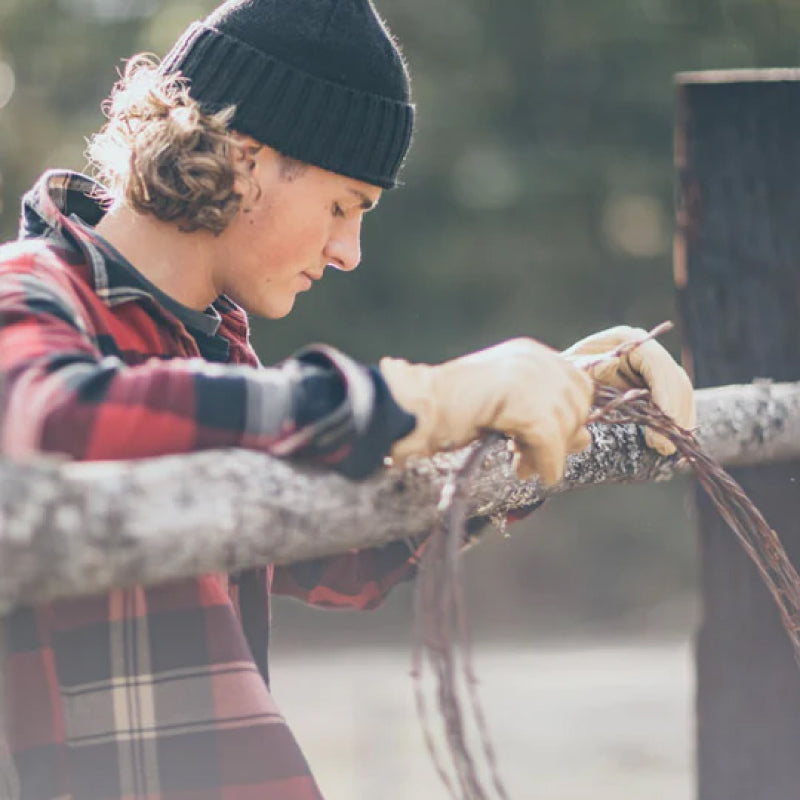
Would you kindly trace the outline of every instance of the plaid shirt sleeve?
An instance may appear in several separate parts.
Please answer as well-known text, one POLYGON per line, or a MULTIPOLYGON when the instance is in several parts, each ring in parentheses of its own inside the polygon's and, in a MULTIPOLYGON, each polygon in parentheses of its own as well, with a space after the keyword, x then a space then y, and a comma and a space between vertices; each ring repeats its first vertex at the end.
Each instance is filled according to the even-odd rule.
POLYGON ((427 535, 413 539, 393 541, 383 546, 354 551, 339 556, 309 560, 275 567, 272 582, 273 593, 291 596, 315 606, 330 608, 346 608, 364 610, 378 608, 392 587, 399 583, 410 579, 416 574, 417 564, 427 541, 427 535))
MULTIPOLYGON (((330 608, 346 608, 364 610, 377 608, 395 585, 414 577, 427 536, 422 536, 419 541, 410 539, 395 541, 382 546, 353 551, 337 556, 309 560, 275 567, 272 582, 272 592, 293 597, 314 606, 330 608)), ((358 439, 348 454, 335 468, 349 477, 359 477, 369 474, 378 464, 375 460, 376 454, 382 459, 393 442, 410 432, 415 419, 396 405, 386 384, 377 368, 371 367, 370 372, 374 386, 373 413, 364 434, 358 439)), ((310 389, 310 380, 306 380, 305 390, 310 389)))
POLYGON ((203 449, 236 446, 333 465, 346 460, 356 443, 370 430, 377 385, 369 371, 334 349, 322 346, 310 349, 274 368, 209 363, 199 358, 150 358, 131 367, 117 357, 102 354, 97 344, 98 332, 67 281, 55 281, 26 262, 15 264, 7 258, 0 280, 0 368, 5 380, 1 439, 6 453, 20 455, 39 450, 64 453, 81 460, 125 459, 182 453, 203 449), (302 407, 304 395, 299 390, 304 364, 312 362, 336 373, 343 387, 340 403, 321 416, 309 415, 302 407))

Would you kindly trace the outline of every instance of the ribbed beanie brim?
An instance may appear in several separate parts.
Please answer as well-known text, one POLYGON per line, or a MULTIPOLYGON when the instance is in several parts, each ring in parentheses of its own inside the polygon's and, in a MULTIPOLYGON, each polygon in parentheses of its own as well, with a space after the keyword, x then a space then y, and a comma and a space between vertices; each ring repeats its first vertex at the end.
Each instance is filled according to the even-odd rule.
POLYGON ((170 73, 179 72, 190 81, 189 92, 208 112, 235 105, 231 127, 292 158, 384 188, 393 188, 411 140, 415 112, 411 103, 319 77, 212 26, 198 22, 190 26, 162 62, 162 69, 170 73))

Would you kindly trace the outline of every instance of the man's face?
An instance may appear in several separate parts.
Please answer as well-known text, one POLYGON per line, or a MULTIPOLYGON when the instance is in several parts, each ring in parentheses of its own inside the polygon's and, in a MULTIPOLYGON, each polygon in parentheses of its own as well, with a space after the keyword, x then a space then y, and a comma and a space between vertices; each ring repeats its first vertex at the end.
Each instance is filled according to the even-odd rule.
POLYGON ((381 194, 381 188, 309 165, 293 170, 275 150, 262 146, 253 154, 252 185, 242 180, 243 207, 222 234, 215 240, 216 254, 213 278, 217 292, 228 296, 252 313, 271 318, 281 318, 292 310, 297 293, 308 290, 328 266, 347 271, 355 269, 360 260, 360 229, 364 213, 374 207, 381 194))

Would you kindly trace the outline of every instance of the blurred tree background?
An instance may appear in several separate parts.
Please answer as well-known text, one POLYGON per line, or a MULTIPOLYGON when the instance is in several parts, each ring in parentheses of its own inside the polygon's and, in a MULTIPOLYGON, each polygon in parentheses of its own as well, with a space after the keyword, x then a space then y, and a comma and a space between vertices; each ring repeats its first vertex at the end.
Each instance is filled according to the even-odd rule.
MULTIPOLYGON (((419 124, 401 190, 387 193, 365 226, 363 266, 353 275, 328 274, 322 286, 300 300, 290 319, 253 325, 256 344, 265 361, 279 359, 307 341, 325 340, 368 362, 386 353, 434 362, 517 334, 530 334, 560 348, 591 331, 619 323, 651 326, 674 315, 671 270, 673 73, 686 70, 795 64, 798 59, 799 4, 785 0, 382 0, 378 6, 404 47, 412 72, 419 124)), ((694 549, 685 484, 591 490, 557 499, 513 529, 510 541, 494 534, 468 558, 474 624, 484 635, 686 631, 693 613, 694 549)), ((14 237, 19 196, 47 166, 83 169, 85 138, 103 122, 99 108, 124 57, 141 50, 163 54, 189 21, 203 16, 215 3, 208 0, 0 0, 0 234, 14 237)), ((277 620, 279 638, 294 640, 297 618, 323 635, 397 636, 409 606, 409 592, 401 590, 382 614, 325 616, 282 606, 277 620)), ((677 350, 675 334, 665 344, 677 350)))

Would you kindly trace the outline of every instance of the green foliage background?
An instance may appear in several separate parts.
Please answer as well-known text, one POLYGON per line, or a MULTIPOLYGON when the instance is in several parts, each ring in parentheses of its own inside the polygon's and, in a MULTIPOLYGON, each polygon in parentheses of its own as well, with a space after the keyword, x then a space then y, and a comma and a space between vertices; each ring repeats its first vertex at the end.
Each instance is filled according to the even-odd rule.
MULTIPOLYGON (((379 7, 402 43, 412 71, 420 122, 401 189, 387 194, 366 225, 363 264, 353 275, 331 274, 285 321, 254 324, 257 347, 268 362, 311 340, 325 340, 368 362, 388 353, 432 362, 518 334, 530 334, 560 348, 590 331, 622 322, 650 326, 674 315, 671 279, 673 73, 688 70, 796 64, 800 6, 789 0, 381 0, 379 7)), ((691 615, 695 558, 685 485, 595 489, 554 501, 516 529, 510 542, 496 537, 469 557, 473 616, 484 633, 683 629, 691 615)), ((14 236, 19 196, 46 166, 84 167, 84 139, 103 122, 99 109, 122 58, 140 50, 163 54, 185 25, 215 5, 207 0, 0 0, 0 235, 14 236)), ((344 630, 396 633, 392 622, 404 616, 409 596, 401 591, 389 610, 370 623, 339 617, 338 626, 305 620, 337 636, 344 630)))

